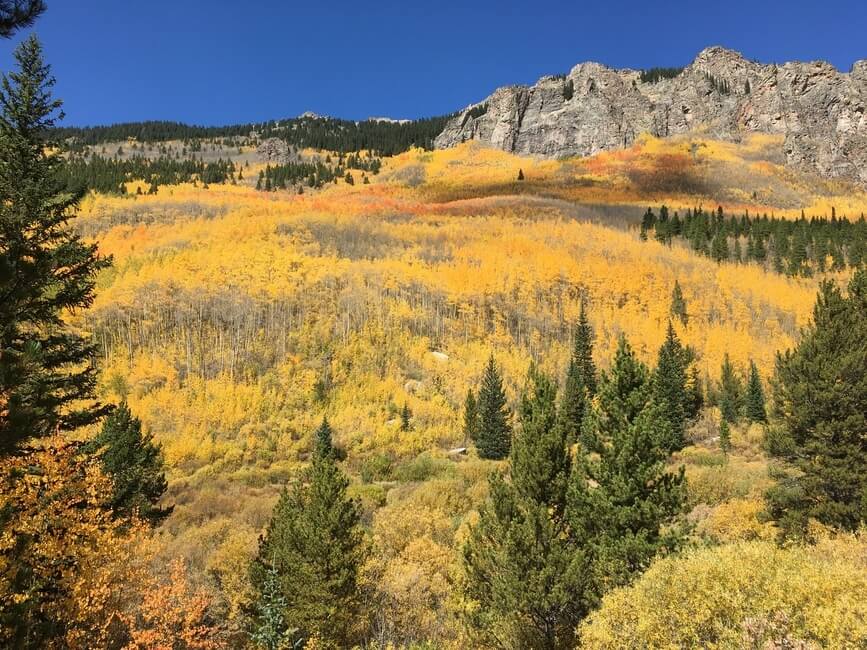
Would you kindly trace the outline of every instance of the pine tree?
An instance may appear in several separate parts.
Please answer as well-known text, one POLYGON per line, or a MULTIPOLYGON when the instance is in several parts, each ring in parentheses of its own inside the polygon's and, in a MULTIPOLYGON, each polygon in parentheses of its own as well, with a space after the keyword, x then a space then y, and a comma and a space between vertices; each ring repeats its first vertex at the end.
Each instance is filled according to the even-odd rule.
POLYGON ((672 295, 670 311, 672 316, 680 319, 683 325, 687 325, 688 321, 687 306, 678 281, 676 279, 672 295))
POLYGON ((511 452, 508 475, 496 474, 492 477, 489 500, 481 509, 478 524, 474 526, 463 550, 464 578, 462 588, 464 597, 476 606, 466 610, 470 630, 479 637, 480 644, 502 647, 550 649, 575 647, 575 626, 588 613, 590 604, 585 595, 588 586, 589 566, 582 551, 571 543, 565 518, 565 494, 570 468, 565 432, 558 422, 555 401, 556 390, 553 381, 531 369, 527 389, 521 401, 520 423, 511 452))
POLYGON ((407 403, 405 402, 403 407, 401 411, 401 431, 406 432, 410 431, 411 425, 411 412, 409 408, 407 403))
POLYGON ((741 414, 743 403, 742 388, 741 381, 736 374, 734 368, 731 363, 728 353, 726 353, 722 365, 718 400, 722 416, 727 421, 731 423, 735 423, 741 414))
POLYGON ((314 439, 313 452, 315 456, 321 457, 333 455, 334 451, 333 444, 333 431, 327 419, 327 416, 324 416, 320 425, 314 434, 314 439))
POLYGON ((479 427, 479 414, 475 394, 472 389, 468 389, 464 407, 464 422, 463 426, 464 440, 465 446, 469 441, 475 444, 479 427))
POLYGON ((821 285, 812 321, 803 331, 797 347, 777 357, 775 380, 773 384, 775 412, 781 427, 769 427, 767 445, 772 455, 782 458, 795 470, 768 493, 769 511, 786 535, 798 537, 806 533, 809 519, 813 518, 826 525, 853 531, 867 521, 867 375, 867 271, 859 269, 850 280, 847 297, 829 281, 821 285))
POLYGON ((107 411, 92 402, 96 380, 96 368, 90 361, 97 351, 91 341, 73 331, 62 319, 64 311, 83 309, 92 304, 95 275, 111 261, 98 258, 96 245, 86 244, 67 226, 82 194, 68 191, 56 178, 63 161, 46 145, 61 104, 50 96, 54 81, 42 58, 42 49, 35 37, 28 38, 14 52, 18 70, 3 78, 0 90, 0 274, 0 395, 5 395, 7 413, 0 420, 0 453, 10 451, 29 436, 42 437, 58 428, 68 430, 94 422, 107 411))
POLYGON ((46 6, 44 0, 0 0, 0 38, 10 38, 20 29, 30 27, 45 10, 46 6))
POLYGON ((729 453, 731 449, 731 436, 729 424, 725 419, 721 419, 719 427, 719 443, 721 451, 725 454, 729 453))
POLYGON ((701 378, 697 367, 693 365, 689 373, 686 388, 685 411, 687 419, 695 419, 699 414, 705 403, 705 398, 701 378))
POLYGON ((521 168, 519 170, 517 178, 518 181, 523 181, 524 179, 524 174, 521 168))
POLYGON ((608 372, 603 372, 598 394, 598 409, 593 415, 592 422, 595 433, 603 439, 610 439, 616 431, 623 430, 633 423, 639 414, 645 407, 650 397, 650 376, 647 367, 636 358, 632 349, 625 337, 621 335, 612 365, 608 372))
MULTIPOLYGON (((669 425, 661 407, 650 401, 633 421, 619 426, 595 455, 584 454, 576 461, 567 492, 567 516, 573 543, 584 552, 592 568, 592 593, 598 598, 612 587, 627 584, 637 574, 643 571, 658 554, 675 550, 682 534, 674 524, 683 507, 685 497, 684 468, 673 474, 666 470, 668 452, 657 443, 660 437, 666 438, 669 425)), ((610 410, 613 405, 603 405, 610 410)))
POLYGON ((745 416, 752 422, 766 422, 767 418, 764 393, 761 380, 755 363, 751 360, 750 365, 750 374, 745 397, 745 416))
POLYGON ((479 425, 476 438, 476 447, 481 458, 499 460, 508 456, 511 442, 511 428, 509 422, 509 413, 506 403, 506 398, 502 383, 502 380, 492 354, 483 377, 478 399, 479 425))
POLYGON ((680 450, 684 444, 684 433, 686 414, 686 373, 685 352, 675 332, 671 321, 669 321, 666 339, 659 351, 657 366, 653 378, 653 388, 654 400, 663 408, 663 412, 670 426, 671 439, 661 442, 668 451, 680 450))
POLYGON ((585 309, 582 303, 579 320, 574 333, 572 354, 570 360, 563 395, 560 406, 560 417, 567 434, 567 439, 570 445, 578 440, 590 402, 597 389, 596 371, 592 356, 593 338, 592 330, 586 318, 585 309))
POLYGON ((122 403, 107 416, 99 433, 82 448, 87 453, 99 453, 102 470, 112 479, 114 488, 110 505, 117 516, 129 517, 136 513, 153 525, 157 525, 172 512, 172 508, 161 508, 156 506, 167 488, 165 476, 165 464, 161 447, 153 442, 152 434, 143 434, 140 420, 132 414, 126 403, 122 403))
POLYGON ((345 494, 349 481, 336 464, 331 441, 326 439, 331 430, 324 420, 319 430, 311 464, 291 481, 281 494, 265 534, 260 538, 258 554, 251 565, 251 580, 255 595, 251 610, 254 632, 273 624, 273 604, 278 597, 286 602, 282 620, 298 628, 298 638, 305 640, 315 635, 329 647, 349 647, 356 639, 356 622, 360 611, 359 572, 366 556, 358 504, 345 494), (279 595, 269 582, 272 571, 277 575, 279 595))

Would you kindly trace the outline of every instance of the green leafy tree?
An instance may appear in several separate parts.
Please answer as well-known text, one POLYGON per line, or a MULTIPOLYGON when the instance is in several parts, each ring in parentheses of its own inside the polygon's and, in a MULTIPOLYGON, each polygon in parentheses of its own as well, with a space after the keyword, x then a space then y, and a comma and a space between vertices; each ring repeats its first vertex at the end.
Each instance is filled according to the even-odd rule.
POLYGON ((684 444, 684 433, 686 414, 686 374, 685 351, 677 336, 671 321, 669 321, 666 339, 659 351, 657 366, 653 376, 653 392, 655 401, 663 408, 663 412, 668 422, 671 439, 665 443, 665 447, 670 451, 681 449, 684 444))
POLYGON ((366 554, 358 504, 347 496, 348 480, 337 465, 330 440, 325 441, 330 428, 324 420, 319 430, 311 464, 291 481, 280 496, 265 534, 260 538, 259 551, 251 566, 251 579, 255 594, 251 612, 255 631, 268 624, 269 608, 275 597, 273 586, 268 585, 270 571, 277 573, 280 597, 285 600, 283 619, 299 629, 298 638, 307 639, 315 635, 328 647, 349 647, 356 639, 356 629, 360 608, 358 576, 366 554))
POLYGON ((735 423, 741 415, 743 403, 743 389, 741 381, 731 363, 728 353, 726 353, 722 364, 719 390, 718 401, 721 412, 723 418, 730 423, 735 423))
POLYGON ((143 433, 141 421, 132 414, 126 403, 122 403, 107 416, 99 433, 83 447, 84 451, 90 453, 98 453, 103 471, 112 479, 114 489, 110 505, 117 515, 128 517, 138 512, 140 517, 155 526, 171 513, 172 508, 160 508, 158 504, 167 487, 165 476, 165 464, 161 447, 154 443, 152 435, 143 433))
POLYGON ((4 77, 0 89, 0 395, 5 395, 7 413, 0 420, 0 451, 10 451, 29 436, 39 437, 59 429, 71 429, 94 422, 107 411, 93 402, 97 368, 91 362, 96 350, 90 339, 74 331, 62 318, 64 311, 84 309, 92 303, 95 275, 110 262, 97 256, 96 245, 85 244, 67 225, 82 195, 68 192, 56 178, 63 159, 47 150, 46 144, 62 103, 50 97, 54 81, 42 57, 42 49, 35 37, 28 38, 14 52, 18 70, 4 77))
POLYGON ((463 596, 473 605, 467 609, 469 628, 482 644, 499 647, 554 649, 575 647, 575 626, 588 613, 591 603, 585 596, 589 571, 583 552, 571 543, 565 518, 565 496, 571 461, 566 445, 566 434, 558 419, 555 401, 556 388, 550 379, 531 369, 527 388, 521 402, 519 427, 512 447, 508 475, 496 474, 492 477, 490 497, 481 510, 478 524, 473 528, 463 550, 464 577, 462 583, 463 596))
POLYGON ((285 618, 287 606, 287 601, 280 588, 280 578, 275 568, 269 567, 265 572, 261 593, 258 600, 259 616, 256 627, 250 631, 250 639, 255 647, 267 650, 291 650, 302 647, 303 639, 298 637, 299 629, 290 627, 285 618))
POLYGON ((768 493, 769 512, 787 536, 799 537, 805 534, 811 517, 828 526, 854 530, 867 521, 867 366, 867 271, 860 269, 852 276, 846 297, 831 281, 821 284, 811 323, 803 330, 797 347, 777 357, 774 386, 774 412, 780 426, 769 428, 767 445, 772 454, 785 460, 794 471, 768 493))
POLYGON ((487 459, 502 459, 508 456, 511 443, 511 436, 510 415, 506 402, 506 398, 501 377, 492 354, 483 377, 478 400, 479 424, 476 439, 476 446, 480 457, 487 459))

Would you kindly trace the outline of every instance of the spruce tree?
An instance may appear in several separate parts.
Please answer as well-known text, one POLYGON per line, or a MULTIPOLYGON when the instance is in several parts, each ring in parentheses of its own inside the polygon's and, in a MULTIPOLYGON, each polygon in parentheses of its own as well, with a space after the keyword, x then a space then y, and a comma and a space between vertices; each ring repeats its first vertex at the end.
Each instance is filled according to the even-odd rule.
POLYGON ((503 459, 509 454, 511 439, 510 415, 507 406, 501 377, 496 365, 493 355, 491 355, 480 388, 478 401, 479 423, 476 438, 476 445, 478 453, 481 458, 498 460, 503 459))
MULTIPOLYGON (((331 428, 324 420, 319 430, 311 464, 291 481, 281 494, 265 534, 260 538, 258 554, 251 565, 251 580, 254 590, 252 609, 253 634, 264 633, 266 626, 274 627, 273 602, 286 603, 281 624, 298 628, 298 636, 302 641, 316 635, 327 647, 350 647, 356 640, 357 618, 360 610, 359 571, 366 557, 359 505, 345 494, 349 481, 337 465, 330 440, 325 440, 331 428), (273 584, 273 572, 277 577, 277 591, 273 584)), ((276 635, 284 634, 286 629, 278 629, 276 635)))
POLYGON ((730 423, 735 423, 741 415, 743 403, 743 393, 741 381, 731 363, 728 353, 725 353, 722 365, 718 400, 721 413, 723 418, 730 423))
POLYGON ((681 288, 678 281, 675 281, 675 283, 672 294, 670 312, 672 316, 680 319, 683 325, 687 325, 688 321, 686 302, 683 296, 681 288))
POLYGON ((668 451, 680 450, 684 444, 684 433, 686 414, 686 373, 685 352, 677 336, 671 321, 669 321, 666 339, 659 351, 657 366, 653 378, 653 392, 655 401, 663 408, 664 415, 668 422, 671 439, 661 442, 668 451))
POLYGON ((596 369, 592 358, 593 336, 592 329, 587 320, 583 303, 578 321, 575 329, 572 352, 560 407, 561 420, 567 434, 567 439, 570 445, 578 440, 590 402, 597 389, 596 369))
POLYGON ((615 432, 623 429, 634 422, 638 415, 645 407, 650 396, 650 375, 646 366, 637 359, 625 336, 621 335, 611 368, 607 372, 603 372, 598 395, 598 409, 593 413, 592 424, 596 433, 604 439, 613 436, 615 432))
POLYGON ((847 297, 831 282, 821 284, 811 323, 803 330, 797 347, 777 357, 774 386, 774 412, 781 426, 769 428, 767 446, 772 454, 785 460, 795 470, 768 493, 769 511, 786 535, 798 537, 806 533, 809 519, 813 518, 826 525, 853 531, 867 521, 867 365, 867 270, 859 269, 850 280, 847 297))
POLYGON ((50 97, 54 81, 42 57, 42 49, 35 37, 28 38, 14 52, 18 70, 4 77, 0 89, 0 395, 6 396, 6 415, 0 419, 0 452, 8 452, 30 436, 39 437, 59 429, 68 430, 94 422, 107 411, 91 401, 95 389, 96 367, 90 362, 96 351, 90 339, 77 333, 64 322, 62 313, 86 308, 92 303, 95 275, 110 262, 97 256, 96 244, 86 244, 67 226, 82 194, 68 191, 56 178, 63 160, 46 146, 62 103, 50 97))
POLYGON ((591 589, 587 593, 598 598, 612 587, 627 584, 637 574, 644 570, 658 554, 675 550, 681 538, 681 530, 673 525, 682 511, 685 499, 684 468, 672 473, 666 470, 668 451, 658 443, 660 438, 667 439, 669 425, 662 407, 650 400, 632 422, 620 424, 595 454, 582 454, 575 463, 567 494, 567 517, 573 544, 582 550, 592 569, 591 589))
POLYGON ((475 394, 472 389, 468 389, 464 407, 464 421, 463 425, 464 441, 465 446, 469 441, 475 444, 479 427, 479 414, 475 394))
POLYGON ((690 370, 686 388, 685 412, 687 419, 695 419, 699 414, 704 405, 705 400, 701 378, 697 367, 693 365, 690 370))
POLYGON ((411 425, 411 412, 409 408, 407 403, 405 402, 403 407, 401 411, 401 431, 406 432, 410 431, 411 425))
POLYGON ((556 415, 554 382, 531 368, 529 384, 521 402, 520 422, 511 452, 508 475, 496 474, 492 477, 488 502, 481 509, 478 523, 473 528, 463 550, 464 578, 461 585, 464 597, 474 605, 466 610, 469 628, 483 646, 552 649, 575 647, 575 627, 588 612, 595 599, 588 599, 589 569, 584 553, 570 541, 565 516, 565 496, 571 461, 566 445, 566 435, 556 415))
POLYGON ((755 363, 751 360, 750 365, 750 374, 746 392, 744 409, 746 417, 752 422, 767 422, 767 417, 764 393, 761 380, 755 363))
POLYGON ((45 10, 46 6, 44 0, 0 0, 0 38, 10 38, 20 29, 30 27, 45 10))
POLYGON ((143 434, 140 420, 132 414, 126 403, 122 403, 107 416, 99 433, 82 448, 87 453, 99 453, 102 470, 113 480, 114 490, 110 504, 114 513, 119 516, 128 517, 136 513, 155 526, 171 513, 172 508, 161 508, 156 506, 167 488, 165 476, 165 464, 161 447, 153 442, 152 434, 143 434))
POLYGON ((725 454, 729 453, 731 449, 731 436, 729 423, 723 418, 720 422, 719 429, 719 443, 721 451, 725 454))
POLYGON ((314 456, 322 457, 334 454, 333 443, 333 431, 327 419, 327 416, 323 416, 322 422, 314 434, 314 441, 313 450, 314 456))

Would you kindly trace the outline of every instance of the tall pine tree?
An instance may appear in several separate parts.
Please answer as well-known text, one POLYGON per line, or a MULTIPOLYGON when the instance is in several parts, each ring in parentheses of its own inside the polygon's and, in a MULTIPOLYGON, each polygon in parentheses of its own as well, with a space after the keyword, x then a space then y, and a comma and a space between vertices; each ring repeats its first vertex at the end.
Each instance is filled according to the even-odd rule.
POLYGON ((664 445, 668 451, 680 450, 684 444, 684 432, 687 407, 685 351, 678 338, 671 322, 669 320, 666 339, 659 351, 657 366, 653 378, 653 392, 656 403, 663 407, 663 412, 668 423, 671 437, 664 445))
POLYGON ((759 374, 755 362, 750 360, 750 373, 746 391, 744 409, 746 417, 752 422, 767 422, 767 417, 764 392, 759 374))
POLYGON ((578 440, 590 402, 597 389, 596 368, 592 358, 593 342, 592 329, 587 320, 584 305, 582 304, 579 321, 575 329, 572 352, 560 407, 560 415, 570 445, 578 440))
POLYGON ((598 407, 593 414, 591 425, 598 437, 610 439, 616 431, 620 431, 632 423, 647 404, 651 393, 650 373, 645 365, 637 359, 625 336, 621 335, 611 368, 602 374, 598 397, 598 407))
POLYGON ((783 458, 795 470, 768 493, 769 511, 786 535, 801 536, 806 533, 808 521, 812 518, 826 525, 853 531, 867 521, 867 365, 867 270, 861 268, 851 278, 847 297, 829 281, 822 284, 814 310, 812 322, 803 330, 798 346, 777 357, 774 387, 774 411, 781 425, 768 430, 768 447, 773 455, 783 458))
POLYGON ((474 605, 467 609, 469 627, 483 646, 554 649, 575 647, 574 633, 577 623, 586 615, 595 599, 587 599, 589 568, 582 550, 571 543, 565 518, 565 496, 571 461, 566 445, 566 434, 557 417, 554 382, 531 368, 527 389, 521 401, 520 423, 511 452, 508 475, 497 474, 492 477, 489 500, 481 509, 479 521, 473 528, 463 551, 464 577, 462 587, 464 597, 474 605))
POLYGON ((92 401, 97 373, 91 361, 96 351, 91 341, 63 322, 62 313, 86 308, 92 303, 95 274, 110 263, 97 257, 97 246, 86 244, 67 226, 81 196, 67 191, 56 178, 62 159, 45 146, 62 104, 50 96, 54 82, 35 36, 28 39, 14 52, 18 70, 4 77, 0 89, 0 394, 5 396, 7 413, 0 420, 0 451, 9 451, 26 438, 92 423, 106 412, 92 401))
POLYGON ((298 629, 298 637, 303 640, 315 635, 328 647, 350 647, 357 639, 357 622, 360 606, 359 571, 366 557, 358 503, 346 496, 348 480, 336 463, 330 438, 330 427, 325 420, 318 431, 311 464, 285 488, 276 506, 264 536, 260 538, 259 551, 251 566, 251 579, 255 594, 252 610, 254 633, 263 633, 266 626, 271 637, 284 634, 284 629, 273 630, 275 619, 273 602, 285 602, 285 608, 280 624, 298 629), (273 584, 273 572, 277 577, 277 590, 273 584))
POLYGON ((741 381, 731 363, 728 353, 726 353, 722 364, 718 400, 721 413, 723 418, 730 423, 735 423, 741 415, 743 403, 743 390, 741 381))
POLYGON ((481 458, 499 460, 508 456, 511 443, 511 436, 510 415, 507 407, 505 394, 501 377, 496 365, 493 355, 491 355, 480 388, 478 401, 479 423, 476 438, 476 447, 481 458))

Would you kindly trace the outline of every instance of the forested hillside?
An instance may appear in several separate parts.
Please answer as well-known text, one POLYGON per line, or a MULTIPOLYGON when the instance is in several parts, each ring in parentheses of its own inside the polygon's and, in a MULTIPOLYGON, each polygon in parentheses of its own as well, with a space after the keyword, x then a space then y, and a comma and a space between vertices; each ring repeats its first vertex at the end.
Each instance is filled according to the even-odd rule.
MULTIPOLYGON (((794 172, 780 163, 780 139, 757 135, 734 145, 695 135, 665 140, 642 136, 630 148, 586 158, 543 161, 465 143, 444 151, 425 150, 441 125, 435 120, 398 124, 307 118, 217 130, 162 122, 78 130, 57 128, 50 73, 37 40, 27 39, 0 96, 0 646, 18 648, 371 648, 858 648, 867 644, 867 374, 866 193, 856 185, 794 172), (268 137, 286 141, 278 159, 260 147, 268 137)), ((659 68, 641 82, 660 83, 678 72, 659 68)))

